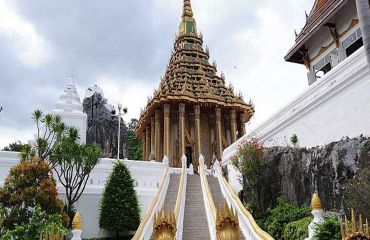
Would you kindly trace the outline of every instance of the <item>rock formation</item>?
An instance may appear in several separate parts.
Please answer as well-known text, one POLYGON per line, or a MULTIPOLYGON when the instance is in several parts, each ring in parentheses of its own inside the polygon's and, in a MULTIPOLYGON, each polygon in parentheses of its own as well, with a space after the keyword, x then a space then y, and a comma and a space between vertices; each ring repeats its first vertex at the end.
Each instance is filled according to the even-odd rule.
MULTIPOLYGON (((103 157, 113 158, 117 158, 118 124, 118 117, 112 115, 111 110, 111 105, 105 103, 108 101, 106 100, 101 92, 96 91, 90 95, 92 96, 87 96, 83 101, 83 109, 86 114, 88 119, 87 134, 87 143, 96 143, 101 149, 103 153, 103 157)), ((120 143, 120 158, 122 159, 127 156, 126 146, 127 144, 127 128, 125 123, 121 118, 120 143)))
POLYGON ((317 191, 322 199, 324 210, 339 211, 345 208, 344 197, 344 185, 347 179, 353 178, 358 169, 370 164, 370 138, 361 137, 351 139, 343 139, 340 141, 331 143, 322 147, 316 147, 308 149, 303 148, 281 147, 264 148, 264 157, 265 163, 263 167, 263 171, 268 182, 264 195, 269 196, 263 204, 267 208, 272 206, 277 197, 282 196, 290 202, 302 205, 303 204, 309 205, 312 194, 317 191))

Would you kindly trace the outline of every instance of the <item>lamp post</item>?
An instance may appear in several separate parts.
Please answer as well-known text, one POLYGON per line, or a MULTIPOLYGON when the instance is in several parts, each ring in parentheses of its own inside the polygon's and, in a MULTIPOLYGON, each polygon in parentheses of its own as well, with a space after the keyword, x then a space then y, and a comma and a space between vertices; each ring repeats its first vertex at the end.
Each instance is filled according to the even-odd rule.
MULTIPOLYGON (((118 138, 117 155, 117 159, 119 159, 120 151, 120 128, 121 116, 127 113, 127 108, 125 107, 124 109, 121 103, 119 103, 118 106, 118 115, 117 113, 118 121, 118 138)), ((113 116, 114 115, 116 114, 114 109, 112 112, 113 116)))

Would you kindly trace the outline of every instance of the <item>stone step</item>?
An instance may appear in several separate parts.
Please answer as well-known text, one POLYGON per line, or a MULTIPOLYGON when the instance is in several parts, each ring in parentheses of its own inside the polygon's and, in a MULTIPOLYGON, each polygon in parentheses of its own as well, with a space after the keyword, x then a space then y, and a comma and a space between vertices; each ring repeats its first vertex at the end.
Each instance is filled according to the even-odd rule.
POLYGON ((170 174, 170 179, 169 184, 166 195, 164 203, 164 208, 165 206, 166 211, 170 211, 168 210, 174 211, 176 203, 179 185, 180 183, 180 179, 181 175, 179 174, 170 174))
POLYGON ((206 239, 210 239, 210 237, 208 225, 205 208, 203 198, 201 186, 200 175, 187 175, 187 185, 185 205, 185 210, 183 228, 183 239, 189 240, 206 239))
MULTIPOLYGON (((217 178, 213 176, 207 176, 208 184, 209 185, 213 200, 216 208, 219 209, 221 205, 223 205, 226 201, 223 195, 220 187, 219 182, 217 178)), ((240 229, 240 239, 242 239, 244 240, 245 238, 243 234, 240 229)))

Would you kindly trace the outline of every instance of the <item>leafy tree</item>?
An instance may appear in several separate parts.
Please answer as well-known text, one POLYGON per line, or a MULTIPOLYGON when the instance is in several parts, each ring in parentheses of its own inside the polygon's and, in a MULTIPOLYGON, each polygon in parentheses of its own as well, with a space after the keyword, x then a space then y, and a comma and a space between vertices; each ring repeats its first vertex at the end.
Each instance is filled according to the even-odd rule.
POLYGON ((49 162, 52 168, 57 175, 60 182, 65 187, 66 199, 66 208, 68 215, 72 218, 73 205, 79 200, 86 186, 90 174, 94 167, 98 164, 101 153, 100 149, 95 145, 83 144, 79 144, 78 130, 74 128, 68 128, 68 130, 61 135, 59 140, 55 145, 53 150, 50 155, 49 162))
POLYGON ((316 234, 314 235, 314 239, 317 240, 340 240, 342 239, 341 232, 341 225, 338 219, 334 217, 335 218, 327 218, 326 217, 325 222, 321 223, 318 224, 316 230, 316 234))
POLYGON ((21 152, 23 147, 23 146, 22 142, 18 140, 19 141, 16 141, 12 143, 11 142, 8 146, 4 147, 3 151, 8 151, 21 152))
POLYGON ((128 150, 128 158, 131 160, 142 160, 143 155, 142 150, 142 143, 141 139, 136 136, 136 129, 138 124, 138 120, 136 119, 131 119, 131 121, 128 125, 128 140, 127 144, 128 150))
POLYGON ((134 181, 129 170, 123 162, 117 161, 112 172, 107 181, 101 202, 100 210, 99 227, 109 231, 115 232, 116 238, 118 238, 120 232, 127 233, 129 231, 136 230, 140 223, 140 210, 136 193, 134 186, 134 181))
POLYGON ((346 189, 345 192, 345 199, 347 207, 355 209, 360 212, 365 216, 370 216, 370 167, 365 167, 359 171, 357 175, 352 179, 347 181, 345 185, 346 189))
POLYGON ((308 234, 308 226, 313 219, 313 217, 305 217, 305 218, 295 221, 288 223, 284 228, 283 235, 283 239, 286 240, 293 240, 291 239, 298 240, 303 240, 307 238, 308 234))
POLYGON ((67 231, 62 224, 62 218, 60 214, 51 214, 53 215, 48 214, 44 211, 42 211, 40 206, 36 206, 35 210, 33 213, 31 218, 27 224, 20 225, 15 227, 15 229, 7 231, 1 239, 4 240, 39 240, 41 234, 49 233, 53 227, 53 233, 64 235, 67 231))
POLYGON ((51 214, 62 213, 63 201, 59 199, 55 181, 48 163, 35 157, 32 161, 23 161, 11 168, 9 174, 5 180, 4 187, 0 189, 0 201, 3 205, 2 212, 3 217, 2 222, 2 227, 5 229, 14 229, 16 225, 26 224, 31 216, 36 205, 39 205, 44 212, 51 214))
POLYGON ((57 115, 56 116, 49 114, 43 115, 42 110, 35 110, 32 115, 32 119, 36 125, 37 130, 36 132, 35 149, 33 149, 28 145, 24 146, 21 153, 21 158, 26 158, 31 155, 36 153, 38 157, 45 160, 48 159, 56 144, 59 140, 66 128, 65 124, 61 121, 61 117, 57 115))
POLYGON ((279 198, 277 205, 275 208, 268 210, 266 219, 264 223, 266 230, 276 239, 283 239, 283 235, 286 225, 290 223, 301 219, 310 216, 310 208, 304 206, 302 207, 294 204, 290 204, 286 202, 283 198, 279 198))

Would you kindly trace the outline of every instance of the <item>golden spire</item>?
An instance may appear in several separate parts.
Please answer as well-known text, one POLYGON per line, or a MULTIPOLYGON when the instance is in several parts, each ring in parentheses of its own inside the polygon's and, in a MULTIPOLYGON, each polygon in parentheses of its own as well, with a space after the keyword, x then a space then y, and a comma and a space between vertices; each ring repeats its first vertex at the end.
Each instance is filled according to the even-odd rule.
POLYGON ((188 34, 197 36, 197 32, 196 25, 195 21, 193 17, 193 13, 190 0, 184 0, 183 11, 182 18, 179 29, 180 29, 180 35, 188 34))
POLYGON ((73 219, 72 225, 72 229, 76 229, 81 230, 82 228, 81 216, 79 212, 77 211, 73 219))
POLYGON ((193 13, 192 11, 191 4, 190 0, 184 0, 183 11, 182 18, 188 17, 191 18, 193 17, 193 13))
POLYGON ((322 210, 321 201, 317 193, 314 193, 312 197, 311 204, 312 211, 313 210, 322 210))

